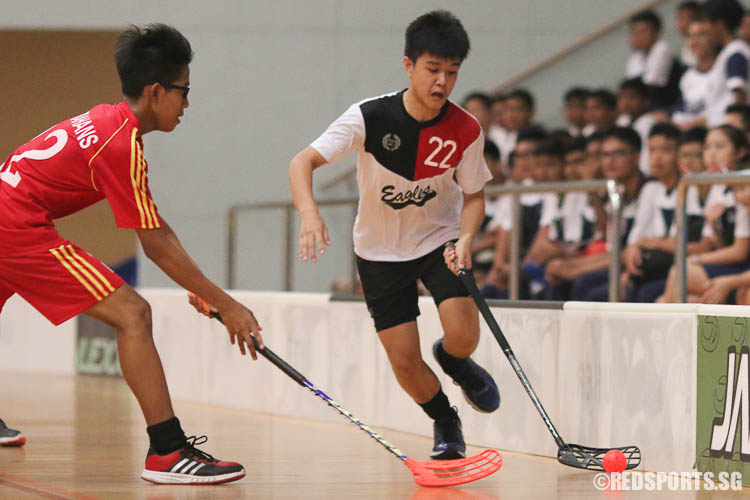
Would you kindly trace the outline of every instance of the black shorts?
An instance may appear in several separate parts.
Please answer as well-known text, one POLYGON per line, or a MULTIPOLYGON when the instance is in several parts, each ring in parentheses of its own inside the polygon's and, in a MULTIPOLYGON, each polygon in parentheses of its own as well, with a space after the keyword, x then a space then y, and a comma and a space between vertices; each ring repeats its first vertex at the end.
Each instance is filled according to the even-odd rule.
POLYGON ((356 256, 357 265, 368 309, 374 321, 376 330, 380 331, 415 320, 419 314, 418 301, 417 279, 421 279, 426 288, 430 291, 436 305, 449 298, 458 297, 468 297, 469 295, 461 280, 448 269, 443 259, 443 245, 424 256, 414 260, 397 262, 369 261, 356 256))

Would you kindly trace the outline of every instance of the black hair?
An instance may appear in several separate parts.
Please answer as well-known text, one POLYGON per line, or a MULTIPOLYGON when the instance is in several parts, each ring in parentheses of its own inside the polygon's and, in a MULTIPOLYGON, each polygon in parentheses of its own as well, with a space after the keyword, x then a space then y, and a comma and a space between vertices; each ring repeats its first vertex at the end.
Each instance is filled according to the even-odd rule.
POLYGON ((572 99, 584 99, 588 97, 591 92, 586 88, 578 86, 575 86, 570 88, 565 92, 563 100, 565 103, 572 99))
POLYGON ((626 90, 630 90, 642 97, 647 98, 651 97, 651 90, 649 86, 643 82, 643 80, 639 77, 635 77, 637 78, 626 79, 621 82, 620 87, 620 91, 626 90))
POLYGON ((499 92, 491 96, 492 103, 505 101, 507 99, 507 95, 501 92, 499 92))
POLYGON ((568 130, 564 128, 555 128, 557 129, 550 130, 548 134, 550 138, 554 138, 560 141, 565 145, 572 140, 572 136, 568 130))
POLYGON ((513 90, 506 95, 506 99, 518 99, 522 101, 526 107, 529 112, 533 112, 535 108, 535 101, 531 93, 525 89, 521 88, 518 88, 513 90))
POLYGON ((698 127, 693 127, 683 132, 680 136, 678 142, 678 147, 684 144, 695 143, 699 143, 703 144, 705 140, 708 130, 707 128, 700 126, 696 126, 698 127))
POLYGON ((588 98, 597 100, 608 108, 612 110, 616 109, 617 105, 617 99, 615 95, 610 90, 603 88, 594 90, 589 94, 588 98))
POLYGON ((604 138, 604 134, 600 131, 595 131, 587 137, 586 138, 586 144, 587 146, 592 143, 597 142, 602 142, 604 138))
POLYGON ((750 130, 750 105, 746 104, 731 104, 726 109, 725 114, 736 113, 740 114, 743 127, 746 132, 750 130))
POLYGON ((567 145, 565 153, 566 155, 570 153, 578 151, 585 152, 586 148, 588 142, 586 138, 581 136, 573 138, 567 145))
POLYGON ((662 27, 662 23, 660 18, 654 11, 650 10, 644 10, 635 14, 630 18, 629 23, 631 26, 638 22, 645 22, 651 24, 655 31, 660 32, 662 27))
POLYGON ((547 138, 537 143, 533 151, 533 155, 538 156, 542 155, 555 157, 563 161, 565 153, 565 144, 559 137, 549 136, 547 138))
POLYGON ((737 128, 730 125, 724 124, 713 128, 711 131, 715 130, 719 130, 723 131, 732 144, 736 152, 737 151, 744 150, 748 148, 748 140, 746 134, 737 128))
POLYGON ((696 17, 700 14, 702 9, 699 3, 691 0, 690 0, 680 2, 677 7, 676 11, 685 10, 689 10, 694 17, 696 17))
POLYGON ((164 24, 150 24, 143 27, 133 25, 119 35, 116 45, 115 62, 121 82, 123 94, 128 97, 135 98, 139 97, 145 87, 154 83, 168 84, 174 82, 186 66, 192 61, 193 53, 189 42, 179 31, 172 27, 164 24))
POLYGON ((486 93, 479 91, 474 91, 469 94, 462 100, 464 108, 469 101, 473 100, 477 100, 481 101, 485 108, 490 108, 492 103, 491 99, 486 93))
POLYGON ((406 30, 404 55, 414 62, 423 54, 427 54, 446 59, 458 59, 462 61, 466 58, 470 50, 470 43, 468 35, 459 19, 451 13, 445 10, 434 10, 420 16, 409 24, 406 30))
POLYGON ((483 154, 492 158, 495 160, 499 160, 501 157, 501 153, 499 148, 494 141, 487 139, 486 141, 485 139, 483 154))
POLYGON ((681 134, 680 129, 671 123, 665 122, 660 122, 653 125, 650 130, 648 137, 650 138, 660 136, 665 138, 669 140, 678 141, 681 134))
POLYGON ((703 6, 704 15, 711 21, 722 21, 729 32, 734 33, 739 27, 742 22, 745 10, 741 4, 736 0, 707 0, 703 6))
POLYGON ((540 142, 548 137, 547 133, 543 127, 536 125, 529 125, 524 127, 523 127, 518 131, 517 136, 516 144, 526 141, 536 142, 536 143, 540 142))
POLYGON ((622 127, 616 126, 603 133, 603 141, 610 139, 616 139, 627 145, 629 147, 636 152, 640 152, 641 148, 641 139, 639 134, 633 129, 629 127, 622 127))

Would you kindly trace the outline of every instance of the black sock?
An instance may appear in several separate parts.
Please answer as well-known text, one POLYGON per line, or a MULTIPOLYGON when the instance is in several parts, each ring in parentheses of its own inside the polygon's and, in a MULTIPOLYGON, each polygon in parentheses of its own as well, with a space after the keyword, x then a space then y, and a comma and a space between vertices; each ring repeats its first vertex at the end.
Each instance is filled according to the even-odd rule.
POLYGON ((419 404, 428 416, 432 419, 437 421, 442 418, 455 415, 455 412, 451 406, 447 397, 442 390, 442 388, 440 388, 435 396, 430 400, 428 402, 419 404))
POLYGON ((458 358, 449 354, 444 350, 442 342, 437 346, 437 352, 441 366, 447 375, 453 375, 461 370, 465 365, 468 358, 458 358))
POLYGON ((163 422, 147 427, 147 432, 149 436, 151 448, 159 455, 164 455, 175 451, 185 446, 187 439, 176 416, 172 418, 163 422))

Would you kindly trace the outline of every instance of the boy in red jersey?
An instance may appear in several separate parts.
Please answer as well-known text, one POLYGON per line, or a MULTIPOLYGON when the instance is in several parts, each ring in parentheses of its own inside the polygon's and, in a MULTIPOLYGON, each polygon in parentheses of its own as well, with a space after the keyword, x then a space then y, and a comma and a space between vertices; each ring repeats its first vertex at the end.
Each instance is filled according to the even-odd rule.
POLYGON ((141 28, 133 26, 119 36, 115 58, 125 100, 115 105, 99 105, 85 113, 55 125, 13 152, 0 167, 0 307, 16 292, 56 325, 82 313, 98 319, 116 328, 121 369, 145 416, 150 445, 142 478, 155 483, 218 483, 238 480, 246 474, 242 465, 232 462, 222 462, 194 447, 206 438, 187 438, 174 414, 161 362, 153 341, 150 307, 147 302, 98 259, 58 235, 52 221, 106 198, 120 227, 135 229, 146 255, 178 284, 211 302, 223 317, 232 343, 237 342, 243 355, 248 349, 255 360, 256 354, 250 337, 254 335, 262 346, 258 323, 252 312, 208 280, 180 244, 178 238, 158 212, 148 186, 148 168, 143 152, 142 135, 152 131, 173 131, 188 104, 189 68, 193 53, 188 40, 171 26, 156 24, 141 28))
POLYGON ((448 100, 471 43, 460 21, 448 11, 432 11, 414 20, 407 29, 403 63, 409 78, 409 89, 355 103, 318 138, 291 161, 289 171, 292 196, 301 218, 299 254, 302 259, 316 261, 316 248, 321 254, 330 243, 327 228, 317 209, 312 192, 312 172, 320 166, 337 161, 352 152, 358 152, 357 176, 360 198, 354 229, 354 248, 366 303, 399 384, 434 422, 434 459, 456 459, 464 456, 465 448, 460 419, 442 389, 438 379, 422 358, 416 319, 419 313, 416 281, 420 279, 432 294, 446 336, 436 341, 432 351, 441 368, 461 387, 468 402, 479 411, 491 412, 499 408, 500 396, 493 378, 470 358, 479 341, 478 311, 456 273, 458 269, 453 263, 456 257, 459 267, 471 267, 471 243, 484 217, 484 185, 492 176, 483 159, 484 135, 476 118, 448 100), (443 250, 449 241, 456 241, 455 250, 443 250))

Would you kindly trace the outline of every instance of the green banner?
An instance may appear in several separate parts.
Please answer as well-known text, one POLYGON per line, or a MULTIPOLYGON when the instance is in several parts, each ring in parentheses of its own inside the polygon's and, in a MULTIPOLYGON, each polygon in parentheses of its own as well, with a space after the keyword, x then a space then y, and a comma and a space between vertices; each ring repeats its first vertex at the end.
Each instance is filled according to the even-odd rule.
POLYGON ((696 461, 697 470, 701 472, 742 472, 743 484, 750 485, 750 318, 706 316, 698 316, 696 461))

